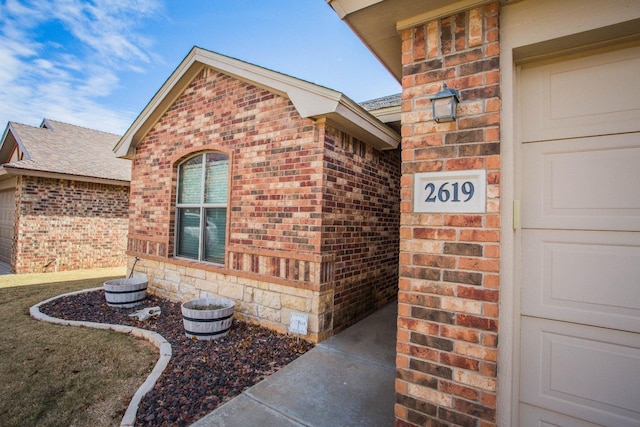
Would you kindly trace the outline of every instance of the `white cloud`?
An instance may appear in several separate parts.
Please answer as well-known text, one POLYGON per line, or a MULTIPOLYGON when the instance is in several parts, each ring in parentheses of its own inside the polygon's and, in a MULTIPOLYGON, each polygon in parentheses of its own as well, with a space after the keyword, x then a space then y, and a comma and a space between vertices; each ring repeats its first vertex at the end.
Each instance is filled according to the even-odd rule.
POLYGON ((145 19, 161 14, 162 5, 159 0, 5 0, 0 1, 0 127, 4 127, 9 120, 37 126, 45 117, 116 133, 123 133, 136 115, 131 111, 112 111, 100 103, 119 87, 119 73, 126 71, 141 72, 148 64, 160 61, 152 52, 152 41, 143 35, 139 24, 145 19))
POLYGON ((121 61, 146 62, 150 61, 149 55, 144 50, 150 46, 150 41, 131 29, 135 24, 136 20, 149 13, 153 13, 154 9, 151 2, 135 1, 121 1, 99 0, 93 3, 76 0, 58 0, 54 13, 55 17, 65 24, 76 38, 92 49, 109 62, 121 61))

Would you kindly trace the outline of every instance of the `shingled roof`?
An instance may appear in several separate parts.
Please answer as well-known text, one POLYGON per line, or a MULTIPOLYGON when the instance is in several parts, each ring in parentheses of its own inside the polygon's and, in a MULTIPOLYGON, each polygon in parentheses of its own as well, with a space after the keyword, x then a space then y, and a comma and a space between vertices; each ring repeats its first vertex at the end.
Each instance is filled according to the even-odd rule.
POLYGON ((402 101, 401 94, 395 94, 391 95, 366 101, 360 103, 359 105, 368 111, 377 110, 385 108, 401 106, 402 101))
POLYGON ((24 155, 21 160, 2 164, 2 168, 8 174, 67 175, 68 179, 122 181, 129 183, 131 174, 131 164, 129 160, 116 158, 112 150, 120 136, 52 120, 45 119, 40 127, 35 127, 12 122, 9 122, 0 144, 0 163, 8 161, 16 143, 24 155))

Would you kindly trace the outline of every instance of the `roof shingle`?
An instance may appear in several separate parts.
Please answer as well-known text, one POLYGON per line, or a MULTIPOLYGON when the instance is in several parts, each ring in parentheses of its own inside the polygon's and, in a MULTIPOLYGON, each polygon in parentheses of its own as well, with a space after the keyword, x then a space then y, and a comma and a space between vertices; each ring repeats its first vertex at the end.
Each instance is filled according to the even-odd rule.
POLYGON ((401 94, 395 94, 391 95, 366 101, 359 103, 361 107, 368 111, 376 110, 384 108, 400 106, 402 102, 401 94))
POLYGON ((9 126, 25 153, 24 160, 3 164, 5 168, 19 169, 114 180, 130 181, 131 171, 131 164, 129 160, 117 158, 112 150, 120 138, 120 136, 52 120, 43 120, 43 127, 36 127, 10 122, 9 126))

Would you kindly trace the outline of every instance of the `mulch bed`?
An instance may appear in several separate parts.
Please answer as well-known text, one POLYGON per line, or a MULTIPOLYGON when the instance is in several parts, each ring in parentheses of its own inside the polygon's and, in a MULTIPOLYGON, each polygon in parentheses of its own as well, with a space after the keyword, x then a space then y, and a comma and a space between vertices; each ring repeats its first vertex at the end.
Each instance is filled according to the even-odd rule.
POLYGON ((188 426, 217 407, 286 365, 314 346, 309 342, 273 332, 263 327, 235 320, 228 335, 211 341, 199 341, 187 338, 183 329, 180 303, 172 302, 149 294, 143 305, 129 309, 109 307, 106 303, 104 292, 100 290, 60 298, 40 307, 41 311, 49 316, 70 320, 129 325, 157 332, 170 342, 173 354, 167 367, 151 391, 144 396, 137 411, 136 426, 188 426), (127 316, 140 308, 160 306, 163 313, 156 319, 138 321, 127 316))

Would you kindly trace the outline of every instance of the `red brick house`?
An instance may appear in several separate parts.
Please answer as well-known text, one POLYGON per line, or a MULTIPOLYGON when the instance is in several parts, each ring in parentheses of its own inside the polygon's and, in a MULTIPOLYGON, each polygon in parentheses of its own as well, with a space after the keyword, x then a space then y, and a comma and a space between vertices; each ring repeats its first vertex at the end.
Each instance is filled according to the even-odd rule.
POLYGON ((114 152, 133 161, 131 186, 128 246, 129 263, 137 256, 136 274, 145 273, 154 292, 178 301, 198 297, 227 297, 236 301, 236 312, 244 318, 283 331, 288 330, 293 312, 308 316, 308 339, 323 340, 397 297, 400 203, 400 158, 398 133, 339 92, 199 48, 194 48, 169 78, 118 143, 114 152))
POLYGON ((640 2, 616 0, 525 0, 501 1, 327 0, 330 5, 402 84, 402 187, 398 337, 397 341, 396 426, 640 426, 640 127, 640 2), (432 99, 444 84, 460 92, 456 121, 434 121, 432 99), (465 199, 479 197, 479 208, 467 209, 465 199))
POLYGON ((127 263, 125 257, 130 169, 130 162, 114 156, 112 150, 119 136, 46 119, 37 127, 9 122, 0 142, 0 261, 5 269, 17 273, 29 273, 123 266, 127 263))

